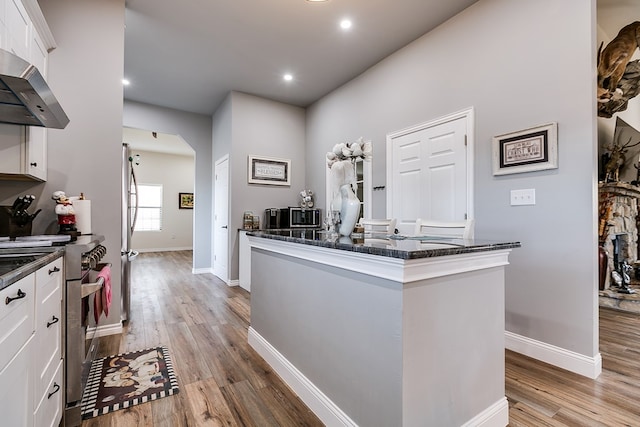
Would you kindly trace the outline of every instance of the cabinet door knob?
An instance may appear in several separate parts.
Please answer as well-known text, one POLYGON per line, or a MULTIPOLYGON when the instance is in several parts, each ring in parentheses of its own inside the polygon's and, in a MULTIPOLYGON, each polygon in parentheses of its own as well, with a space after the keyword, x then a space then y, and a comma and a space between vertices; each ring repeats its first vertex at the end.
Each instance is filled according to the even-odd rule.
POLYGON ((49 393, 47 398, 49 399, 56 393, 60 390, 60 384, 59 386, 55 381, 53 385, 54 389, 51 393, 49 393))
POLYGON ((47 328, 48 328, 59 321, 59 317, 58 319, 55 315, 51 317, 53 318, 52 319, 51 322, 47 322, 47 328))
POLYGON ((34 162, 30 163, 30 166, 35 167, 37 167, 37 162, 34 162))
POLYGON ((12 301, 24 298, 26 297, 26 293, 24 292, 20 289, 18 289, 17 296, 15 297, 11 297, 7 296, 5 302, 6 305, 10 304, 12 301))
POLYGON ((61 269, 56 266, 53 267, 55 268, 48 270, 48 274, 50 275, 52 274, 61 271, 59 270, 61 269))

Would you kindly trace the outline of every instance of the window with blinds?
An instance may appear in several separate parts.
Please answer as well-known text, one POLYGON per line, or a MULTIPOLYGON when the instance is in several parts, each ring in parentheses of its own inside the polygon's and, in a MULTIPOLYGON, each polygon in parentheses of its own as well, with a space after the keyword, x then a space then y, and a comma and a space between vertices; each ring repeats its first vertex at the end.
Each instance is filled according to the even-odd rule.
POLYGON ((137 231, 160 231, 162 228, 162 204, 163 186, 160 184, 139 184, 137 197, 138 199, 138 214, 136 223, 134 229, 137 231))

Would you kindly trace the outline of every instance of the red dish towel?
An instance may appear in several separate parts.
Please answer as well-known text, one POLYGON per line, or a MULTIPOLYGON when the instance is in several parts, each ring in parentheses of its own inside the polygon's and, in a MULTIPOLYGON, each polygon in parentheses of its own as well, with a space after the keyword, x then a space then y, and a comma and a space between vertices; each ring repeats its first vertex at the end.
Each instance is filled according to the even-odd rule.
POLYGON ((104 277, 104 283, 102 289, 94 294, 94 319, 97 325, 102 312, 104 311, 105 315, 108 316, 112 298, 111 289, 111 273, 110 266, 104 266, 96 277, 98 281, 100 277, 104 277))
POLYGON ((111 278, 111 273, 110 266, 108 265, 103 267, 97 277, 104 277, 104 284, 102 290, 102 303, 105 315, 108 316, 111 303, 112 299, 111 278))

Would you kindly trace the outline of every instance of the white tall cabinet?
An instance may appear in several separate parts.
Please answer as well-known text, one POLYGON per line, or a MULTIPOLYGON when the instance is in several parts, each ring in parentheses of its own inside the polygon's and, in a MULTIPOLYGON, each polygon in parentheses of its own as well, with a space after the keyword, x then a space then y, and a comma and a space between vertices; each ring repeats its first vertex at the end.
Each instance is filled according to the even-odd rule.
MULTIPOLYGON (((48 69, 48 52, 55 48, 55 43, 36 0, 0 0, 0 48, 11 52, 36 66, 46 80, 48 69)), ((47 129, 41 127, 10 125, 3 124, 0 129, 0 178, 11 179, 47 181, 47 129)))
POLYGON ((60 424, 64 402, 62 335, 62 304, 63 258, 60 256, 39 269, 5 288, 0 291, 0 383, 0 425, 13 426, 56 427, 60 424))

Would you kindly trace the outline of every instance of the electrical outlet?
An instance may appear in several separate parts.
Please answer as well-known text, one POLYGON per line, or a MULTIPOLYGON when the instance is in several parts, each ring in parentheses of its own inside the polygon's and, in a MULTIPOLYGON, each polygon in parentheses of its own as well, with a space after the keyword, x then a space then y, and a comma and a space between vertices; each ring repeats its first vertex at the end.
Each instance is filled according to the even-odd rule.
POLYGON ((522 189, 518 190, 511 190, 510 195, 510 201, 512 206, 531 205, 535 205, 535 189, 522 189))

